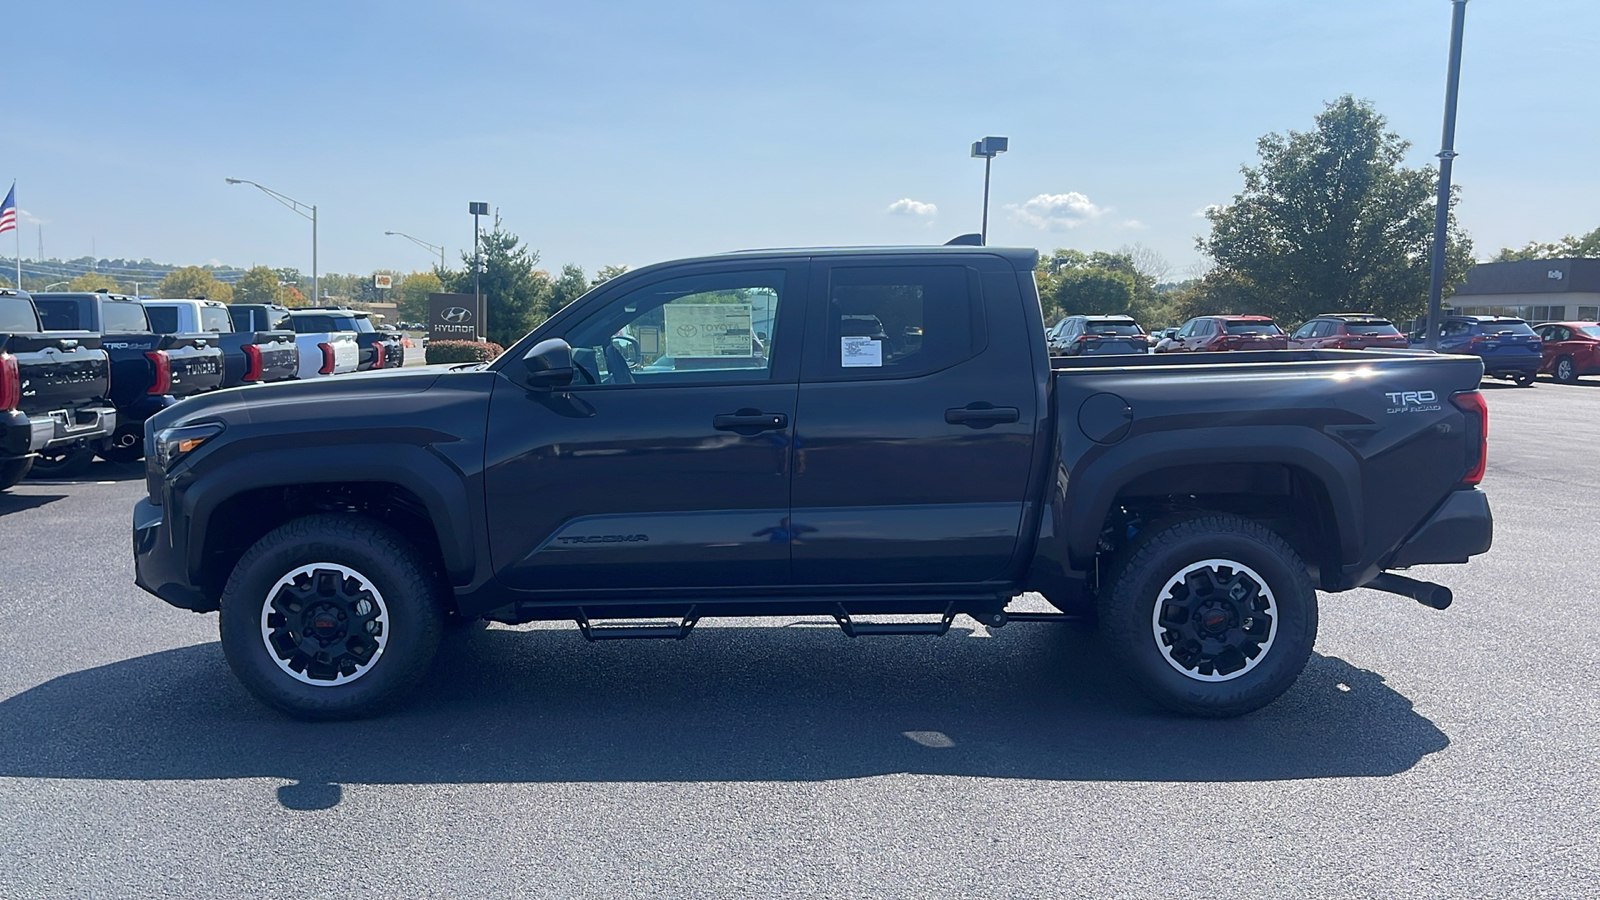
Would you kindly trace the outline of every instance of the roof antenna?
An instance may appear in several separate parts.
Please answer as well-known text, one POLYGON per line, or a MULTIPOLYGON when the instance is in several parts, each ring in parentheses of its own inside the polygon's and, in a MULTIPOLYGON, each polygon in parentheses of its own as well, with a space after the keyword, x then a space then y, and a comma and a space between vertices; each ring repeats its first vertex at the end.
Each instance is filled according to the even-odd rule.
POLYGON ((956 236, 947 242, 944 246, 983 246, 983 239, 981 234, 977 233, 969 233, 956 236))

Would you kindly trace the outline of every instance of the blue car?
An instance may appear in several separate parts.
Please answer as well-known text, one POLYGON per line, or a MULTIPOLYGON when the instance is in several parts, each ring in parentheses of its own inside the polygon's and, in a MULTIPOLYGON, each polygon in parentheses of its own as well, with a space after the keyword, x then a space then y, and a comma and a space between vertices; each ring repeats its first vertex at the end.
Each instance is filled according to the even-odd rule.
MULTIPOLYGON (((1441 318, 1438 351, 1445 353, 1475 355, 1482 359, 1486 375, 1510 379, 1520 386, 1531 386, 1541 363, 1542 340, 1523 319, 1507 316, 1471 316, 1451 315, 1441 318)), ((1419 349, 1425 346, 1421 328, 1410 337, 1412 346, 1419 349)))

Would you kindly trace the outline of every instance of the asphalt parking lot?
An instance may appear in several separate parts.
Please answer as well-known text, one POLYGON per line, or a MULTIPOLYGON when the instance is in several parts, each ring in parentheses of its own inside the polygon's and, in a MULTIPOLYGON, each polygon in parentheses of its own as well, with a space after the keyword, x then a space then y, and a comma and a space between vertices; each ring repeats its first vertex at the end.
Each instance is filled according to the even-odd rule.
POLYGON ((571 625, 452 634, 430 680, 405 707, 374 721, 320 725, 296 723, 255 704, 229 674, 216 639, 216 617, 178 611, 133 587, 128 525, 141 470, 102 463, 74 483, 25 482, 0 499, 0 897, 463 896, 755 896, 1594 897, 1600 873, 1600 607, 1593 581, 1600 550, 1600 379, 1581 386, 1486 387, 1492 415, 1487 490, 1498 520, 1495 550, 1470 565, 1420 571, 1455 588, 1457 604, 1445 613, 1368 590, 1323 598, 1320 637, 1308 670, 1283 700, 1245 719, 1217 722, 1171 718, 1132 693, 1107 671, 1091 631, 1022 623, 989 632, 964 619, 945 638, 857 638, 801 620, 708 621, 684 642, 584 643, 571 625))

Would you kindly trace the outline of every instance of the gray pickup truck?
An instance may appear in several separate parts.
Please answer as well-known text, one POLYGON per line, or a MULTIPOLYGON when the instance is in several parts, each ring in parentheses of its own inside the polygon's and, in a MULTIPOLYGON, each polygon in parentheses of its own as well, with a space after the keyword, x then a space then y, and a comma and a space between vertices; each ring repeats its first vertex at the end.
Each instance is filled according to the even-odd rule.
POLYGON ((1282 351, 1050 358, 1034 279, 1034 251, 953 247, 748 252, 648 266, 597 286, 490 363, 279 384, 196 397, 151 418, 146 438, 148 495, 133 512, 137 583, 173 605, 219 611, 222 646, 235 673, 263 701, 301 717, 324 718, 364 714, 424 676, 446 621, 570 620, 589 638, 685 637, 704 616, 829 616, 849 635, 940 634, 962 613, 984 624, 1096 618, 1125 672, 1158 702, 1183 713, 1227 717, 1260 708, 1291 686, 1310 656, 1317 629, 1317 594, 1371 586, 1443 609, 1451 591, 1391 570, 1463 561, 1490 548, 1492 526, 1482 478, 1488 433, 1479 359, 1414 351, 1282 351), (1016 611, 1009 602, 1034 590, 1060 612, 1016 611))

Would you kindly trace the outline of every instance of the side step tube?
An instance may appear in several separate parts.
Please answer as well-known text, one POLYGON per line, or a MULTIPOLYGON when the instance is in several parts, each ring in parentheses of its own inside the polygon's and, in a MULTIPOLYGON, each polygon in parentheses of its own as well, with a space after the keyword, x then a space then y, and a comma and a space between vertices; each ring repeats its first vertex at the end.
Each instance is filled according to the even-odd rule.
POLYGON ((950 602, 937 622, 892 623, 862 622, 854 621, 843 604, 835 604, 834 618, 842 631, 849 637, 876 635, 918 635, 941 636, 947 632, 956 614, 955 603, 950 602))
POLYGON ((1425 606, 1438 610, 1445 610, 1450 606, 1453 600, 1452 590, 1445 586, 1413 579, 1391 573, 1381 573, 1368 582, 1363 587, 1412 598, 1425 606))
POLYGON ((698 606, 691 606, 677 625, 614 625, 602 626, 593 624, 582 607, 578 608, 575 621, 584 638, 589 641, 640 639, 671 639, 682 640, 688 636, 699 619, 698 606))

